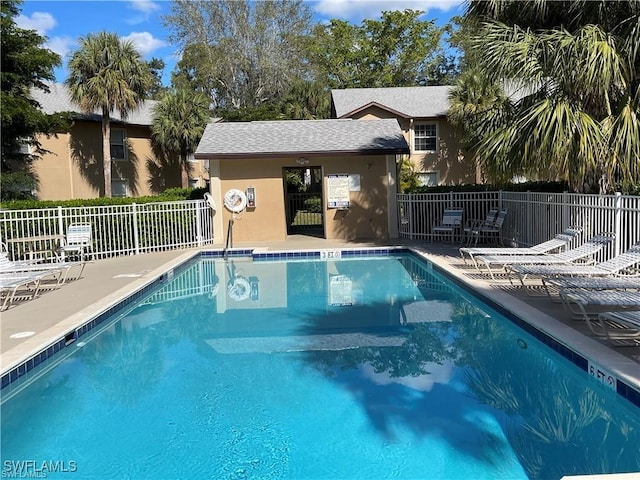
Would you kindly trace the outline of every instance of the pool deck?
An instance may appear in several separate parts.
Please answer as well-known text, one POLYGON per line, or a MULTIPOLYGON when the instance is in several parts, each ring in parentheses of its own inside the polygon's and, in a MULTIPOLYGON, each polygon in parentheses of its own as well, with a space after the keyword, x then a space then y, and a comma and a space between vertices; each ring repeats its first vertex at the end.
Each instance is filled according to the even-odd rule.
MULTIPOLYGON (((0 313, 0 368, 3 374, 93 317, 126 297, 132 292, 151 282, 165 271, 197 253, 200 249, 190 249, 115 258, 88 262, 81 278, 69 282, 56 290, 45 291, 35 299, 17 303, 0 313)), ((456 245, 416 242, 369 243, 365 242, 355 243, 329 241, 311 237, 296 237, 277 243, 235 245, 236 248, 251 248, 267 251, 349 248, 363 248, 377 246, 401 245, 412 247, 449 272, 458 279, 507 310, 517 314, 590 360, 595 364, 640 390, 640 347, 616 347, 590 333, 584 322, 572 320, 562 306, 544 297, 533 298, 506 283, 493 282, 462 262, 456 245)), ((202 250, 220 248, 214 246, 202 250)))

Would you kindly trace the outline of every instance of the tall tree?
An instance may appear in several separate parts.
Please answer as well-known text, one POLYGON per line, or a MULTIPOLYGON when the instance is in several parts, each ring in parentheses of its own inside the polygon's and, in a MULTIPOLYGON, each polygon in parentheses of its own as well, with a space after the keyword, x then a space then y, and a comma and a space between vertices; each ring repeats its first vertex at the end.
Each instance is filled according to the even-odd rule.
POLYGON ((152 76, 153 81, 148 93, 149 98, 154 100, 158 100, 166 89, 162 83, 162 77, 164 69, 166 66, 165 62, 161 59, 153 57, 150 61, 147 62, 152 76))
POLYGON ((418 18, 425 12, 407 9, 403 11, 384 11, 381 20, 364 20, 360 26, 339 20, 333 20, 328 24, 319 24, 314 30, 312 62, 318 66, 332 88, 411 86, 421 84, 433 84, 438 81, 431 74, 439 70, 438 65, 446 63, 447 57, 443 52, 440 43, 444 30, 435 26, 434 21, 423 21, 418 18))
POLYGON ((215 108, 238 109, 258 106, 272 101, 288 91, 292 81, 307 74, 305 46, 310 29, 311 15, 307 5, 300 0, 268 0, 257 2, 246 0, 231 1, 221 0, 206 1, 176 0, 171 3, 171 13, 164 17, 164 23, 171 30, 170 39, 182 49, 182 57, 173 81, 176 86, 190 85, 192 89, 206 92, 215 108))
POLYGON ((481 95, 474 95, 479 114, 472 120, 477 136, 476 151, 485 168, 499 179, 507 179, 516 174, 524 174, 534 178, 567 180, 577 191, 598 188, 603 191, 617 183, 624 187, 640 181, 640 4, 631 0, 618 2, 594 1, 555 2, 543 0, 534 2, 495 1, 491 2, 472 2, 465 16, 471 19, 474 27, 470 40, 473 63, 470 67, 483 74, 485 85, 496 85, 504 88, 508 99, 488 107, 481 95))
POLYGON ((111 179, 110 120, 111 114, 117 110, 122 118, 126 119, 129 113, 139 107, 154 82, 148 66, 134 46, 132 42, 121 40, 116 34, 105 32, 93 33, 81 39, 79 49, 72 53, 68 66, 70 73, 65 83, 69 90, 72 101, 76 103, 86 112, 100 111, 102 116, 103 163, 104 177, 104 196, 111 197, 111 179))
POLYGON ((47 81, 54 81, 54 67, 60 65, 60 56, 43 47, 45 39, 32 30, 19 29, 14 20, 19 13, 19 8, 22 2, 14 0, 3 0, 0 5, 1 18, 0 53, 1 58, 0 75, 1 152, 2 190, 3 198, 20 193, 19 188, 30 190, 36 187, 35 178, 29 172, 31 163, 44 152, 37 138, 38 134, 51 135, 67 128, 66 114, 47 115, 41 111, 40 106, 31 96, 32 89, 48 90, 47 81), (24 146, 28 146, 31 153, 24 153, 24 146))
POLYGON ((189 169, 188 156, 195 151, 211 115, 208 97, 201 93, 196 93, 185 90, 171 90, 164 93, 154 109, 151 132, 154 144, 168 156, 178 154, 182 177, 182 187, 188 187, 188 177, 189 169))

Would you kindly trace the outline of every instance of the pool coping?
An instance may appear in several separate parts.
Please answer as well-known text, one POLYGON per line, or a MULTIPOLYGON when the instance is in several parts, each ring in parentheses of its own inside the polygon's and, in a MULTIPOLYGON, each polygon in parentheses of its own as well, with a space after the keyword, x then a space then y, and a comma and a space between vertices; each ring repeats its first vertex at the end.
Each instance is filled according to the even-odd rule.
POLYGON ((145 277, 135 281, 104 297, 101 301, 81 310, 10 350, 0 355, 2 390, 11 391, 13 386, 19 386, 33 369, 53 358, 57 353, 75 343, 78 339, 103 323, 105 319, 122 310, 150 291, 171 278, 174 271, 195 258, 251 257, 253 261, 357 258, 375 255, 386 255, 404 252, 410 252, 432 263, 439 272, 451 279, 470 294, 478 298, 569 360, 586 373, 601 383, 613 389, 621 396, 640 408, 640 379, 638 375, 638 364, 526 303, 503 291, 487 289, 486 283, 472 279, 455 270, 445 258, 430 253, 414 246, 397 246, 350 248, 346 247, 273 250, 266 248, 247 248, 231 249, 225 252, 221 249, 208 249, 186 252, 148 273, 145 277))

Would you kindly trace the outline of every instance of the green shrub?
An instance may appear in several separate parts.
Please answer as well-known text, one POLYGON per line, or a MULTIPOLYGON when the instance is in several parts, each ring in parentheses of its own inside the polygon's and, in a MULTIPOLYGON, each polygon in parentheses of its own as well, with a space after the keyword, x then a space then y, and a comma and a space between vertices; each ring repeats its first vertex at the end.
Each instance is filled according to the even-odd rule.
POLYGON ((321 198, 319 197, 313 197, 304 201, 304 208, 307 212, 314 213, 319 213, 322 211, 322 207, 321 198))

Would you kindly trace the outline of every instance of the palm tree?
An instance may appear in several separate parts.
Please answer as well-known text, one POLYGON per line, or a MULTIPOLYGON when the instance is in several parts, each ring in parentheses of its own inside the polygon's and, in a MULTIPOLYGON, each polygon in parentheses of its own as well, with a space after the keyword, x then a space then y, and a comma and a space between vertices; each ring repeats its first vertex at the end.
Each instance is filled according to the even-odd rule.
POLYGON ((549 179, 568 180, 575 189, 582 189, 585 184, 616 182, 628 185, 640 181, 640 72, 637 61, 640 54, 640 16, 638 3, 629 0, 617 2, 595 1, 554 2, 542 0, 534 2, 494 1, 490 2, 471 2, 467 15, 479 25, 471 40, 471 56, 490 84, 508 86, 509 101, 481 109, 472 122, 479 137, 476 147, 480 160, 489 170, 504 174, 541 174, 549 179))
POLYGON ((210 120, 209 100, 206 95, 185 90, 172 90, 164 93, 159 102, 154 109, 151 131, 152 140, 159 149, 167 154, 179 154, 182 176, 182 184, 184 188, 188 187, 188 155, 194 152, 207 124, 210 120))
POLYGON ((72 53, 68 66, 70 73, 65 82, 72 100, 86 112, 100 111, 102 116, 103 161, 104 175, 104 196, 111 198, 110 116, 117 109, 122 119, 126 119, 129 113, 139 107, 152 85, 152 77, 148 65, 130 41, 122 41, 115 33, 101 32, 81 38, 79 49, 72 53))

